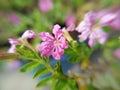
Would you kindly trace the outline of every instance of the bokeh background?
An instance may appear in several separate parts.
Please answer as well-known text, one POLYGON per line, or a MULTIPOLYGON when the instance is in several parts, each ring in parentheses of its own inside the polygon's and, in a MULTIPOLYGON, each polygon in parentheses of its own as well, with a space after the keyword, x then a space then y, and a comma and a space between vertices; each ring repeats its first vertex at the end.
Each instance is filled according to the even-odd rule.
MULTIPOLYGON (((72 23, 74 23, 76 27, 83 18, 86 12, 91 11, 95 11, 95 12, 108 9, 108 10, 115 9, 119 10, 119 15, 120 13, 120 1, 118 0, 0 0, 0 53, 7 53, 8 49, 9 49, 10 45, 8 42, 8 38, 19 38, 22 34, 24 31, 29 29, 34 31, 34 32, 38 33, 42 31, 47 31, 51 32, 52 28, 55 23, 59 24, 63 27, 68 26, 72 23)), ((100 75, 96 78, 96 82, 95 87, 97 87, 98 88, 94 90, 120 90, 120 41, 119 36, 120 38, 120 16, 118 19, 118 28, 113 28, 110 33, 110 38, 111 36, 110 42, 106 44, 106 48, 103 53, 102 51, 101 50, 97 50, 91 57, 91 62, 95 63, 96 65, 96 58, 94 57, 100 57, 101 53, 101 51, 106 61, 101 62, 100 61, 101 65, 98 65, 98 69, 95 69, 99 71, 99 67, 102 73, 103 72, 108 72, 104 74, 100 74, 96 71, 95 73, 100 75), (109 63, 109 64, 106 64, 106 62, 109 63), (109 69, 107 66, 109 65, 109 69)), ((0 60, 0 90, 41 90, 38 88, 34 88, 37 81, 32 79, 32 72, 28 74, 24 74, 19 72, 18 69, 27 62, 23 60, 13 59, 15 60, 0 60)), ((39 41, 39 39, 34 39, 36 40, 30 40, 31 44, 32 43, 35 47, 39 41)), ((75 65, 72 69, 74 71, 79 72, 79 65, 75 65)), ((44 89, 46 88, 41 89, 42 90, 46 90, 44 89)), ((90 89, 88 90, 92 90, 94 89, 90 89)), ((49 90, 47 87, 46 89, 49 90)))

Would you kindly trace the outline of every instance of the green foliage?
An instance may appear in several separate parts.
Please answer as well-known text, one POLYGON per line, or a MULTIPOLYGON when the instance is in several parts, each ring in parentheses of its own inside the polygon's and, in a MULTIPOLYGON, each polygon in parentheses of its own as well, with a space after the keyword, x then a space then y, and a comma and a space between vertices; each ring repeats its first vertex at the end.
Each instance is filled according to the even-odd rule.
POLYGON ((73 3, 75 7, 77 7, 81 5, 86 1, 84 0, 72 0, 72 5, 73 3))
POLYGON ((40 82, 35 86, 37 87, 44 86, 52 84, 52 82, 53 82, 51 77, 47 77, 49 78, 46 78, 42 80, 40 80, 40 82))
POLYGON ((33 62, 30 62, 23 66, 20 70, 22 72, 29 72, 33 70, 39 66, 41 65, 37 62, 35 61, 31 61, 33 62))
MULTIPOLYGON (((68 57, 68 61, 69 61, 73 63, 76 63, 81 61, 84 60, 88 59, 93 51, 93 49, 89 48, 86 44, 82 44, 80 45, 72 43, 72 46, 71 46, 67 49, 65 53, 70 57, 68 57)), ((75 43, 76 43, 76 42, 75 41, 75 43)))
POLYGON ((38 54, 34 52, 34 51, 27 47, 23 45, 23 46, 18 45, 16 46, 17 50, 17 51, 20 55, 20 57, 31 60, 34 59, 38 58, 38 54))
POLYGON ((12 0, 11 3, 20 9, 24 7, 27 7, 32 5, 34 0, 12 0))
POLYGON ((42 67, 38 69, 35 73, 33 77, 34 78, 38 78, 36 77, 42 76, 49 73, 49 72, 46 67, 42 67))

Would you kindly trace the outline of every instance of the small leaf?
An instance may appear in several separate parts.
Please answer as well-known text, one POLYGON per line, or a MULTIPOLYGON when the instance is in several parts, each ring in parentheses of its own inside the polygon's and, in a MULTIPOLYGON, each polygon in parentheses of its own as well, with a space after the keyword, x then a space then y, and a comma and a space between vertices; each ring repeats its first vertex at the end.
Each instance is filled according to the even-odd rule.
POLYGON ((63 79, 59 79, 57 83, 56 82, 54 90, 69 90, 67 89, 68 87, 68 82, 67 81, 63 79))
POLYGON ((31 62, 27 64, 20 69, 21 72, 28 72, 33 70, 39 66, 41 65, 37 62, 31 62))
POLYGON ((50 78, 46 78, 40 81, 36 86, 37 87, 39 87, 49 85, 52 83, 52 77, 48 77, 50 78))
POLYGON ((34 75, 33 78, 37 78, 38 76, 42 76, 48 73, 48 70, 44 67, 40 68, 39 68, 34 75))

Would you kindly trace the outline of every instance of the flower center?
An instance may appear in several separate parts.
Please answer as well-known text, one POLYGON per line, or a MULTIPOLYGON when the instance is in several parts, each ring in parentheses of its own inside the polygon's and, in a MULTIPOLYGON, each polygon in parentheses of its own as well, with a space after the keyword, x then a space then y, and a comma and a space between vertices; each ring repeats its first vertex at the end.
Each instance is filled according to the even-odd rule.
POLYGON ((54 46, 57 46, 59 44, 59 40, 55 40, 54 42, 54 46))

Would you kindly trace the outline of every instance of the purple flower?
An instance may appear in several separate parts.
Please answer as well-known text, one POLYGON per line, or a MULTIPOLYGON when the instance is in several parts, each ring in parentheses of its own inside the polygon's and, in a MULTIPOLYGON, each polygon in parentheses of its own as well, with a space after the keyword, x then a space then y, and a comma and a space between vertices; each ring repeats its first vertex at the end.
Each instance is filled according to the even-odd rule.
MULTIPOLYGON (((120 8, 118 9, 117 9, 115 13, 117 16, 116 18, 110 25, 113 29, 120 30, 120 24, 119 26, 120 22, 120 8)), ((113 11, 113 13, 114 13, 114 12, 113 11)))
POLYGON ((95 43, 95 41, 97 41, 101 44, 104 44, 106 41, 108 37, 108 36, 109 35, 100 28, 98 27, 93 30, 95 31, 90 32, 89 37, 88 45, 91 47, 93 47, 95 43))
POLYGON ((36 36, 36 34, 31 30, 26 30, 21 37, 22 38, 29 39, 37 37, 36 36))
POLYGON ((98 23, 97 25, 96 23, 97 19, 96 21, 97 17, 96 19, 96 13, 90 12, 88 12, 85 16, 83 21, 80 23, 76 29, 80 34, 78 37, 82 40, 90 39, 88 41, 88 45, 91 47, 93 47, 96 40, 97 41, 101 44, 104 44, 108 37, 108 34, 102 30, 102 25, 98 23))
POLYGON ((9 14, 8 15, 8 20, 11 24, 16 25, 14 24, 19 24, 20 23, 20 19, 19 16, 15 13, 11 13, 9 14))
POLYGON ((59 25, 56 25, 53 27, 53 31, 54 37, 47 32, 43 32, 39 33, 39 37, 41 38, 43 42, 38 46, 37 50, 40 51, 41 51, 41 56, 43 57, 44 56, 48 56, 52 55, 56 60, 60 60, 62 56, 64 53, 64 49, 67 48, 68 48, 68 43, 67 45, 66 40, 64 36, 63 35, 62 30, 61 30, 59 25))
POLYGON ((40 10, 45 13, 46 12, 50 11, 53 7, 53 4, 52 0, 39 0, 39 4, 38 5, 40 10))
POLYGON ((96 16, 98 17, 96 18, 102 18, 101 21, 101 23, 106 25, 112 27, 113 29, 120 30, 120 24, 119 26, 120 20, 120 8, 111 8, 113 9, 109 9, 103 10, 99 12, 98 12, 96 16), (107 22, 107 23, 106 24, 106 22, 107 22))
POLYGON ((120 48, 116 49, 113 53, 113 54, 116 58, 120 59, 120 48))

